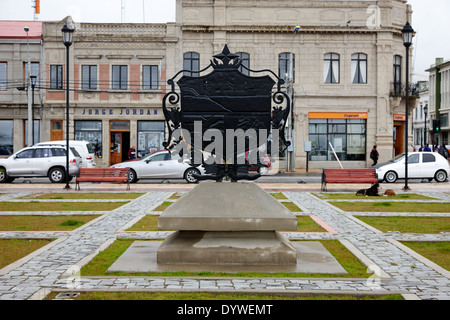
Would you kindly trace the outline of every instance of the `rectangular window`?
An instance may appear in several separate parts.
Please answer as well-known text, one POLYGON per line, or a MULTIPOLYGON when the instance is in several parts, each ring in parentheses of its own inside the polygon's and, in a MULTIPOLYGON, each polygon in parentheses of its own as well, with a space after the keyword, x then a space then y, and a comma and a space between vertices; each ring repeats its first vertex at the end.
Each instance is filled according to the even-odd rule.
POLYGON ((162 144, 164 140, 164 132, 165 130, 164 121, 138 121, 138 148, 137 146, 138 157, 143 157, 155 151, 163 149, 162 144))
MULTIPOLYGON (((40 142, 39 136, 40 128, 39 130, 40 121, 38 120, 34 120, 34 126, 33 143, 35 144, 40 142)), ((24 142, 27 147, 28 145, 28 120, 24 120, 24 142)))
POLYGON ((352 55, 351 65, 352 83, 364 84, 367 83, 367 55, 362 53, 357 53, 352 55))
POLYGON ((0 120, 0 155, 11 155, 13 152, 13 120, 0 120))
POLYGON ((128 70, 128 66, 124 65, 113 65, 112 68, 112 89, 119 90, 126 90, 127 88, 128 70))
POLYGON ((396 96, 400 95, 401 91, 401 56, 395 55, 394 58, 393 70, 394 72, 393 76, 394 88, 394 95, 396 96))
POLYGON ((310 160, 315 161, 335 161, 335 157, 331 148, 330 142, 339 160, 356 161, 364 161, 366 156, 366 119, 309 119, 309 139, 312 144, 312 150, 310 153, 310 160))
POLYGON ((247 53, 243 52, 240 52, 236 53, 241 61, 241 66, 239 67, 239 71, 245 75, 249 75, 250 61, 250 55, 247 53))
POLYGON ((31 69, 31 74, 29 75, 28 67, 28 63, 25 62, 24 65, 24 71, 25 69, 24 76, 24 87, 27 88, 30 82, 29 76, 31 75, 36 76, 36 88, 39 88, 39 78, 40 80, 39 74, 40 72, 39 67, 39 63, 37 62, 32 62, 30 63, 31 69))
POLYGON ((329 53, 324 55, 324 61, 324 82, 327 83, 339 83, 340 79, 339 78, 339 54, 329 53))
POLYGON ((292 61, 291 58, 291 53, 281 53, 280 55, 279 53, 278 68, 278 73, 279 77, 286 81, 291 80, 291 78, 294 83, 295 75, 295 55, 292 54, 292 61))
POLYGON ((97 66, 95 65, 82 65, 82 76, 81 74, 82 81, 81 85, 82 89, 93 89, 93 90, 97 89, 97 66))
POLYGON ((158 66, 156 65, 144 65, 142 71, 142 89, 147 90, 158 89, 158 66))
POLYGON ((0 90, 7 90, 7 63, 5 62, 0 62, 0 90))
POLYGON ((194 52, 188 52, 183 54, 183 69, 185 70, 184 75, 193 77, 197 77, 199 76, 200 64, 200 56, 198 53, 194 52))
POLYGON ((89 150, 90 152, 95 153, 95 156, 101 158, 102 156, 102 121, 75 121, 75 140, 80 140, 89 141, 94 150, 89 150))
POLYGON ((63 66, 61 65, 50 65, 50 88, 53 89, 62 89, 63 87, 63 66))

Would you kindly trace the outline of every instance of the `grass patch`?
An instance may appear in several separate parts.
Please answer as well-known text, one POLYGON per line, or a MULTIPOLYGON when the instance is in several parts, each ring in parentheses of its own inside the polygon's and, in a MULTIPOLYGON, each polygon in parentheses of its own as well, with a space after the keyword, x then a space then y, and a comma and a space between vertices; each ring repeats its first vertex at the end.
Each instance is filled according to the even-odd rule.
POLYGON ((2 239, 0 242, 0 269, 22 258, 48 244, 53 240, 43 240, 15 239, 2 239))
POLYGON ((330 278, 332 277, 357 278, 366 278, 371 275, 366 272, 367 267, 361 264, 358 259, 337 240, 328 240, 320 241, 348 272, 348 275, 317 274, 305 273, 294 273, 286 272, 272 273, 250 272, 229 273, 223 272, 211 272, 207 271, 201 272, 187 272, 183 271, 173 272, 126 273, 124 272, 118 272, 106 273, 106 271, 128 248, 136 240, 132 239, 118 239, 106 249, 93 258, 89 263, 82 267, 81 272, 81 276, 159 276, 168 277, 172 276, 176 277, 193 276, 228 277, 230 276, 243 277, 310 277, 330 278))
POLYGON ((158 208, 153 209, 153 211, 164 211, 167 207, 171 205, 173 203, 170 201, 164 201, 162 204, 157 207, 158 208))
POLYGON ((151 215, 147 214, 141 219, 128 229, 125 231, 158 231, 158 221, 159 215, 151 215))
POLYGON ((21 198, 26 199, 63 199, 67 200, 88 199, 135 199, 145 194, 145 193, 130 192, 126 193, 127 192, 119 193, 99 193, 75 192, 73 193, 55 193, 35 194, 29 195, 21 198))
POLYGON ((419 212, 428 212, 445 213, 450 212, 450 203, 428 203, 406 202, 391 202, 387 201, 379 202, 348 202, 330 201, 329 203, 339 208, 344 211, 351 212, 412 212, 410 213, 419 212))
POLYGON ((358 196, 357 197, 355 193, 319 193, 324 196, 324 198, 328 199, 357 200, 363 199, 378 200, 382 199, 397 200, 434 200, 435 198, 428 197, 423 195, 411 193, 412 194, 398 194, 394 196, 378 197, 366 197, 358 196))
POLYGON ((0 202, 0 211, 110 211, 115 209, 123 205, 128 203, 130 201, 122 202, 47 202, 32 201, 28 202, 0 202))
POLYGON ((97 215, 82 215, 60 216, 51 216, 41 215, 37 216, 31 215, 0 215, 0 231, 71 231, 92 220, 100 216, 97 215))
POLYGON ((286 202, 282 201, 281 204, 282 204, 288 209, 292 212, 302 212, 302 211, 297 205, 292 202, 286 202))
POLYGON ((403 217, 399 216, 385 217, 378 217, 356 216, 355 217, 368 224, 383 232, 394 231, 399 231, 403 233, 424 233, 429 234, 443 232, 450 232, 450 217, 403 217))
MULTIPOLYGON (((73 300, 403 300, 402 295, 364 296, 336 295, 281 295, 230 293, 226 293, 188 292, 184 293, 168 292, 104 292, 92 291, 90 292, 81 292, 81 294, 73 300)), ((58 292, 53 292, 44 299, 46 300, 52 300, 57 296, 58 292)))
POLYGON ((405 241, 401 243, 408 247, 445 269, 450 271, 450 242, 446 241, 447 242, 415 242, 405 241))
POLYGON ((275 193, 270 193, 274 198, 279 200, 288 199, 282 192, 279 192, 275 193))
POLYGON ((170 198, 169 196, 169 199, 174 200, 179 200, 177 199, 181 198, 182 194, 178 193, 174 193, 170 198))

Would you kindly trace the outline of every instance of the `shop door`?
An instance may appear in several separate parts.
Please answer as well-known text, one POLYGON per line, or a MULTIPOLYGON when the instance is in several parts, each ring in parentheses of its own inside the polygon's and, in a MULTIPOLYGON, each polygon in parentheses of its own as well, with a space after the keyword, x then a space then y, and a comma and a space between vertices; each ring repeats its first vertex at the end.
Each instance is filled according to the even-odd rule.
POLYGON ((111 131, 110 155, 110 165, 114 165, 114 164, 122 162, 122 148, 123 150, 122 143, 122 134, 121 132, 113 133, 111 131))
POLYGON ((395 156, 396 156, 404 152, 404 123, 402 122, 394 122, 394 144, 395 156))
POLYGON ((51 120, 51 135, 50 140, 53 141, 63 140, 63 121, 61 120, 51 120))

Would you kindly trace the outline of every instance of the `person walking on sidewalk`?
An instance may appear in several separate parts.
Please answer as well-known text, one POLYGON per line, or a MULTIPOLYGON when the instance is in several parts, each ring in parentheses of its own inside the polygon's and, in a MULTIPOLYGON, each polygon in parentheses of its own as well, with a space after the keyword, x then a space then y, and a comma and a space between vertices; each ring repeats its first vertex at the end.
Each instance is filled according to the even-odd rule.
POLYGON ((374 144, 372 151, 371 149, 370 157, 373 161, 373 165, 372 166, 376 165, 379 157, 379 154, 377 150, 377 146, 375 145, 374 144))

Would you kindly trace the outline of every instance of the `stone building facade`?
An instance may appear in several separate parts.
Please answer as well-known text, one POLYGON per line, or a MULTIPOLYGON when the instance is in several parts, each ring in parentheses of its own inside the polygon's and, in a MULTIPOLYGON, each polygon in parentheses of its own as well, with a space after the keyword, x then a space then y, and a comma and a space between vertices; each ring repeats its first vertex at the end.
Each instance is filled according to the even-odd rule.
POLYGON ((436 58, 435 64, 434 64, 427 70, 429 73, 429 108, 430 120, 431 122, 436 119, 440 120, 440 131, 431 136, 432 145, 450 145, 449 139, 450 123, 449 125, 450 105, 450 60, 444 61, 444 58, 436 58))
MULTIPOLYGON (((143 154, 160 148, 165 130, 160 100, 166 91, 166 81, 182 69, 200 70, 208 65, 212 56, 220 52, 225 44, 252 70, 270 69, 287 80, 287 89, 293 99, 293 149, 287 149, 295 155, 289 165, 303 169, 306 164, 305 142, 310 142, 309 167, 338 167, 331 145, 345 168, 370 166, 369 152, 375 143, 378 147, 381 162, 404 151, 405 105, 404 93, 405 73, 405 48, 402 42, 401 31, 405 23, 411 20, 411 7, 403 0, 358 1, 178 0, 176 22, 163 24, 111 24, 75 23, 74 43, 70 48, 70 138, 92 140, 98 157, 96 161, 99 166, 107 166, 126 158, 125 151, 133 145, 143 154)), ((64 22, 43 22, 43 57, 41 63, 43 82, 43 110, 40 128, 40 141, 64 137, 65 99, 65 49, 60 36, 64 22)), ((409 107, 410 115, 417 101, 411 97, 409 107)), ((1 106, 0 120, 5 117, 1 106)), ((15 152, 22 146, 14 144, 15 152)), ((412 138, 410 125, 408 136, 412 138)))

